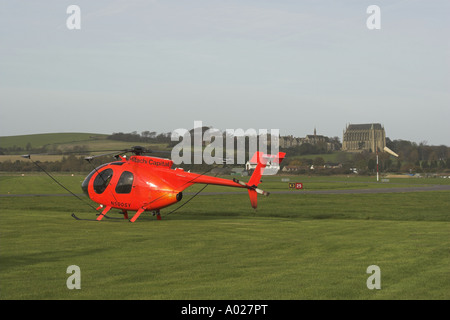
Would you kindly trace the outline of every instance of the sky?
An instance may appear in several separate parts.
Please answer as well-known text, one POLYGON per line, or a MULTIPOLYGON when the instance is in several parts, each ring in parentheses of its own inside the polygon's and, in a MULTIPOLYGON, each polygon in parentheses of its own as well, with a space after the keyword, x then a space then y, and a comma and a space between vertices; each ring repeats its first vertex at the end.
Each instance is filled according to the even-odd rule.
POLYGON ((0 136, 62 132, 108 133, 141 131, 171 132, 179 128, 192 129, 195 120, 218 129, 278 129, 281 135, 307 136, 316 129, 318 134, 342 139, 343 130, 350 123, 381 123, 385 128, 387 138, 425 142, 430 145, 450 145, 450 2, 445 0, 369 0, 276 0, 190 0, 145 1, 141 0, 72 0, 12 1, 0 0, 0 136), (68 29, 67 20, 73 24, 73 11, 66 12, 70 4, 80 7, 80 29, 68 29), (379 29, 368 29, 367 21, 379 23, 379 29), (370 5, 378 5, 379 15, 367 10, 370 5))

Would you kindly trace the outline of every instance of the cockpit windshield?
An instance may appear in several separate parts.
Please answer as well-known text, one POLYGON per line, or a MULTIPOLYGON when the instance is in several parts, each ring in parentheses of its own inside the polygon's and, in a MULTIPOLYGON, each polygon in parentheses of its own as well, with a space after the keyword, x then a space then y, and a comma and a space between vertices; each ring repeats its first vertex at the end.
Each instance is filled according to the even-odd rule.
POLYGON ((103 164, 95 169, 86 177, 81 186, 82 189, 85 194, 88 194, 88 189, 89 183, 91 179, 94 174, 99 172, 101 168, 105 167, 108 164, 103 164))

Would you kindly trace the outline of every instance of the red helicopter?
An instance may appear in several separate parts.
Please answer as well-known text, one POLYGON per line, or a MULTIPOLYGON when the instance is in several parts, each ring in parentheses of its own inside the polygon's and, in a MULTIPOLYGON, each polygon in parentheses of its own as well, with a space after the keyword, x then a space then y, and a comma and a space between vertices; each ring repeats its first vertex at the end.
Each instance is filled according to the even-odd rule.
MULTIPOLYGON (((187 172, 180 168, 172 169, 173 160, 142 155, 151 151, 139 146, 116 153, 116 161, 104 164, 93 170, 84 180, 81 187, 89 198, 100 205, 96 210, 102 210, 96 220, 100 221, 108 211, 114 208, 122 210, 125 219, 128 219, 128 211, 136 211, 129 221, 134 223, 144 211, 152 211, 156 213, 157 219, 161 220, 160 209, 170 206, 180 201, 183 196, 182 192, 188 187, 194 184, 210 184, 241 188, 247 188, 252 207, 257 208, 257 193, 268 196, 268 193, 258 188, 264 169, 269 162, 281 163, 286 153, 280 152, 276 155, 268 155, 257 151, 251 160, 258 164, 252 175, 247 183, 235 179, 231 180, 187 172), (128 152, 135 154, 127 158, 122 155, 128 152)), ((87 157, 86 160, 90 161, 93 157, 87 157)))

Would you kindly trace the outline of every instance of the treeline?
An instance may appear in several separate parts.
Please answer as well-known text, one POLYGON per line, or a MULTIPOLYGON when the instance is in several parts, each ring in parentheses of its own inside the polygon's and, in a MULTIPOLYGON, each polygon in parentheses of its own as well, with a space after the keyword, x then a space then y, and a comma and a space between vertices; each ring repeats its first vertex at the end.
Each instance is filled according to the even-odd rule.
MULTIPOLYGON (((450 172, 450 148, 444 145, 436 146, 427 145, 425 142, 417 143, 405 140, 391 140, 386 137, 386 146, 399 155, 398 159, 384 152, 379 153, 379 171, 385 172, 427 173, 450 172)), ((376 154, 370 153, 360 153, 354 155, 353 159, 356 167, 360 167, 362 171, 372 172, 376 170, 376 154)))
MULTIPOLYGON (((384 152, 379 152, 379 163, 378 168, 380 172, 396 172, 417 173, 450 172, 450 148, 444 145, 436 146, 431 146, 424 142, 418 143, 405 140, 392 140, 386 137, 386 145, 400 156, 395 158, 384 152)), ((323 173, 328 171, 332 173, 350 173, 356 170, 363 174, 370 174, 376 172, 376 154, 368 152, 354 153, 339 152, 333 164, 327 164, 319 155, 329 153, 325 144, 313 144, 305 143, 299 146, 288 148, 280 148, 280 151, 287 152, 287 158, 282 164, 282 168, 286 166, 296 166, 298 173, 308 173, 312 165, 323 173), (288 160, 292 156, 297 156, 294 160, 288 160), (298 156, 305 156, 303 159, 298 156)), ((88 172, 93 170, 93 165, 85 161, 84 157, 76 156, 88 148, 83 145, 77 145, 61 150, 58 145, 48 145, 34 149, 30 142, 25 147, 15 146, 0 149, 0 154, 35 154, 44 153, 56 155, 64 155, 60 160, 38 162, 47 171, 59 172, 88 172)), ((146 144, 166 144, 167 148, 171 148, 180 141, 171 141, 171 133, 158 133, 154 131, 144 131, 140 133, 135 132, 125 133, 120 132, 109 135, 107 139, 112 140, 146 144)), ((8 160, 0 162, 0 171, 18 172, 35 171, 41 170, 30 161, 25 161, 21 160, 8 160)), ((183 165, 184 168, 194 170, 206 170, 210 167, 204 165, 183 165)), ((245 137, 245 151, 247 160, 249 155, 249 137, 245 137)), ((96 159, 94 166, 111 161, 111 157, 103 159, 96 159)), ((191 143, 194 143, 193 130, 191 130, 191 143)), ((202 127, 202 134, 210 128, 202 127)), ((231 138, 223 135, 224 142, 231 138)), ((209 143, 203 141, 203 146, 209 143)), ((238 146, 235 140, 234 147, 238 146)))
MULTIPOLYGON (((129 133, 120 132, 111 134, 106 138, 110 140, 132 142, 146 143, 151 144, 166 144, 168 148, 170 148, 176 145, 181 141, 181 137, 177 137, 172 141, 172 132, 164 133, 159 133, 152 131, 144 131, 139 134, 137 131, 129 133)), ((196 137, 194 136, 197 132, 192 129, 189 131, 190 135, 190 143, 192 147, 197 140, 202 141, 202 145, 203 147, 209 144, 209 142, 203 140, 206 131, 207 131, 213 128, 203 126, 198 132, 200 136, 196 137)), ((238 144, 238 141, 242 141, 240 137, 234 136, 227 136, 226 132, 222 132, 218 130, 213 130, 214 136, 217 135, 221 136, 223 140, 223 145, 225 149, 225 142, 233 138, 235 149, 238 144)), ((249 146, 249 141, 254 138, 255 138, 258 144, 260 140, 260 136, 257 135, 252 137, 246 135, 244 138, 245 151, 248 152, 249 146)), ((270 137, 266 136, 267 141, 270 145, 270 137)))
MULTIPOLYGON (((378 157, 378 171, 384 173, 450 173, 450 148, 444 145, 438 146, 430 146, 425 143, 418 143, 402 140, 391 140, 387 137, 386 146, 395 152, 400 156, 397 158, 392 156, 385 152, 379 152, 378 157)), ((324 160, 320 156, 312 158, 311 157, 297 158, 282 164, 290 170, 289 172, 301 174, 307 173, 334 174, 346 174, 356 172, 359 174, 374 174, 377 170, 377 154, 372 152, 365 151, 361 152, 353 153, 340 152, 336 157, 335 163, 331 164, 324 163, 324 160), (312 165, 315 171, 310 170, 312 165)), ((292 155, 287 149, 288 157, 292 155)))
POLYGON ((320 143, 320 142, 315 145, 308 143, 304 143, 299 146, 292 147, 286 148, 280 148, 280 151, 288 153, 291 156, 312 155, 317 154, 321 154, 332 153, 332 151, 328 149, 327 144, 325 143, 320 143))
POLYGON ((130 133, 117 132, 119 133, 114 133, 108 136, 107 139, 112 140, 130 142, 153 143, 165 143, 169 144, 171 141, 171 133, 158 133, 154 131, 144 131, 140 134, 134 131, 130 133))
POLYGON ((386 138, 386 143, 387 147, 396 152, 401 160, 409 163, 418 164, 425 162, 430 164, 433 162, 437 163, 440 161, 450 158, 450 148, 444 145, 436 146, 430 146, 425 142, 417 143, 405 140, 394 140, 392 141, 388 138, 386 138))
MULTIPOLYGON (((55 161, 34 161, 37 165, 30 161, 16 160, 14 161, 8 160, 0 162, 0 171, 9 172, 22 172, 41 171, 40 167, 46 171, 53 172, 88 172, 92 171, 96 166, 84 160, 84 155, 83 157, 72 155, 67 156, 63 156, 61 160, 55 161)), ((99 164, 101 159, 97 158, 99 164)), ((110 157, 107 161, 111 161, 110 157)))
POLYGON ((31 143, 27 143, 26 147, 21 147, 16 145, 9 147, 0 147, 0 155, 10 155, 33 154, 43 154, 60 155, 72 153, 80 153, 88 149, 85 145, 75 145, 69 148, 63 150, 58 147, 58 145, 46 145, 39 147, 32 147, 31 143))
MULTIPOLYGON (((93 162, 86 161, 84 156, 68 155, 70 156, 63 156, 61 160, 53 161, 42 161, 34 160, 34 162, 27 160, 6 160, 0 162, 0 172, 39 172, 43 170, 50 172, 87 173, 104 163, 112 162, 114 159, 110 156, 97 157, 93 162)), ((216 165, 198 164, 182 164, 176 167, 178 167, 195 172, 208 172, 217 167, 216 165)))

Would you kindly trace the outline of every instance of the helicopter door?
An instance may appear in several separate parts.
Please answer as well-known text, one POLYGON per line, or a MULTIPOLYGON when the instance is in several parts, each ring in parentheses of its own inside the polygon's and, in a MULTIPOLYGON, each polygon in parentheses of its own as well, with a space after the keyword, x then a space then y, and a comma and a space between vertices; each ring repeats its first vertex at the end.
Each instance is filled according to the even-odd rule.
POLYGON ((117 194, 127 194, 131 192, 133 185, 134 177, 133 173, 128 171, 124 171, 121 175, 117 184, 115 190, 117 194))
POLYGON ((94 180, 93 185, 94 190, 97 194, 101 194, 105 191, 111 180, 113 175, 113 170, 111 169, 105 169, 104 171, 100 172, 94 180))

